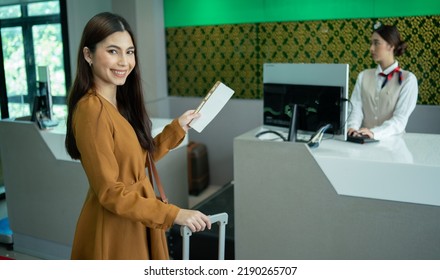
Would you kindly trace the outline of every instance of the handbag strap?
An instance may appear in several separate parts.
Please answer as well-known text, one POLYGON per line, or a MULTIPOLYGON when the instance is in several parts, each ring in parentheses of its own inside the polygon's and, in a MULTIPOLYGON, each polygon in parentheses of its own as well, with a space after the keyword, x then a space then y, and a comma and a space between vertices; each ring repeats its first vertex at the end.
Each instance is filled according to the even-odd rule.
POLYGON ((150 179, 152 182, 153 185, 153 181, 151 177, 151 173, 153 174, 154 180, 156 184, 158 190, 160 194, 161 199, 164 203, 168 203, 168 200, 165 194, 161 181, 159 176, 153 159, 152 158, 151 153, 148 153, 149 162, 150 170, 150 179))

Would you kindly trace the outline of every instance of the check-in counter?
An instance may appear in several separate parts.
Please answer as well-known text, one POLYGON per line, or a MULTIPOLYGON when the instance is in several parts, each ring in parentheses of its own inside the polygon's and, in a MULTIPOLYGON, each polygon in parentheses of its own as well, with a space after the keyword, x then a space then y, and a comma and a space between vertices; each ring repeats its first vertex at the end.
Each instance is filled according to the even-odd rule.
MULTIPOLYGON (((0 146, 2 159, 7 202, 7 208, 10 225, 13 232, 14 250, 45 259, 69 259, 76 223, 88 189, 88 182, 84 171, 79 161, 72 160, 64 149, 65 129, 62 124, 49 130, 39 130, 35 123, 24 121, 1 120, 0 125, 0 146)), ((187 155, 186 146, 188 141, 186 137, 181 144, 158 162, 157 166, 161 179, 170 202, 184 208, 188 207, 187 155)), ((158 134, 171 119, 152 119, 153 125, 153 135, 158 134)))
POLYGON ((277 142, 260 140, 255 135, 261 127, 234 138, 234 184, 235 238, 235 255, 237 259, 440 259, 440 149, 440 135, 424 134, 405 134, 369 144, 359 144, 335 140, 323 140, 318 148, 311 149, 304 143, 277 142))

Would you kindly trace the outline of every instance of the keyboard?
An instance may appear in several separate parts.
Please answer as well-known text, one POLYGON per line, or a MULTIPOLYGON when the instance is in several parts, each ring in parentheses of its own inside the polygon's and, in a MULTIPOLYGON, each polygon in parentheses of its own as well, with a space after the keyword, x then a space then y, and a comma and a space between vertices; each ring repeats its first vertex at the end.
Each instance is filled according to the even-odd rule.
POLYGON ((43 120, 38 120, 38 125, 40 129, 44 129, 54 127, 58 125, 59 123, 59 122, 55 120, 45 119, 43 120))
POLYGON ((378 142, 379 140, 372 138, 370 138, 366 135, 359 135, 355 136, 347 136, 347 140, 348 142, 352 142, 362 144, 367 143, 378 142))

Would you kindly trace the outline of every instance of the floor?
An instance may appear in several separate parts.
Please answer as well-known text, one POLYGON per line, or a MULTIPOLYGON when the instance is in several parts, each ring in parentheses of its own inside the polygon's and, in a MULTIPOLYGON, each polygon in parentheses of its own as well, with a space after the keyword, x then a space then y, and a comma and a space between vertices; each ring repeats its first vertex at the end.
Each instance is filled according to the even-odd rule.
MULTIPOLYGON (((202 192, 196 196, 189 196, 189 207, 191 208, 204 200, 209 197, 216 192, 222 187, 220 186, 209 186, 202 192)), ((10 250, 9 246, 4 244, 0 244, 0 256, 8 257, 13 259, 20 260, 39 260, 35 257, 10 250)), ((0 220, 7 216, 7 208, 6 199, 0 199, 0 220)), ((2 187, 0 187, 0 192, 2 192, 2 187)))

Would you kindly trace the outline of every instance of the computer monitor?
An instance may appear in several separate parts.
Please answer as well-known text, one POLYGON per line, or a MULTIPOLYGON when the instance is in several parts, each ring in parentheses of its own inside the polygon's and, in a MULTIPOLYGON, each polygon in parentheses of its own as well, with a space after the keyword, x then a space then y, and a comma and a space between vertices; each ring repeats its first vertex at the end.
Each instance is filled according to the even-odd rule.
POLYGON ((312 134, 324 125, 331 124, 332 127, 326 130, 326 135, 345 141, 347 126, 346 124, 347 116, 348 84, 349 72, 349 64, 287 63, 265 63, 263 67, 263 124, 270 127, 279 128, 283 131, 288 131, 290 126, 292 105, 297 104, 297 120, 296 127, 300 133, 312 134))
POLYGON ((263 113, 264 117, 263 121, 264 125, 279 127, 289 129, 294 110, 296 104, 296 128, 300 133, 311 134, 315 133, 318 129, 330 123, 332 127, 326 130, 327 134, 340 135, 344 133, 345 117, 343 107, 345 102, 343 101, 344 95, 343 88, 339 86, 306 85, 271 83, 264 83, 264 111, 263 113))
POLYGON ((44 129, 50 127, 55 126, 59 123, 53 119, 52 99, 50 82, 49 71, 48 67, 44 66, 38 66, 38 73, 37 92, 34 98, 34 102, 32 111, 31 120, 37 123, 40 129, 44 129))

